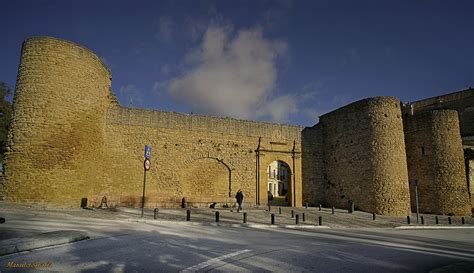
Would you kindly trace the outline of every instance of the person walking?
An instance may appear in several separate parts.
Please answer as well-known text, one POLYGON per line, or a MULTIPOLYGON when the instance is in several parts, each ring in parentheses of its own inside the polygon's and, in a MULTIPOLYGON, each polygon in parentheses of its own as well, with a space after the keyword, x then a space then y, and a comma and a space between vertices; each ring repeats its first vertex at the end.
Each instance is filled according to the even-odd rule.
POLYGON ((240 212, 238 211, 242 210, 242 204, 244 197, 243 193, 242 193, 241 189, 239 189, 235 196, 238 206, 237 212, 240 212))

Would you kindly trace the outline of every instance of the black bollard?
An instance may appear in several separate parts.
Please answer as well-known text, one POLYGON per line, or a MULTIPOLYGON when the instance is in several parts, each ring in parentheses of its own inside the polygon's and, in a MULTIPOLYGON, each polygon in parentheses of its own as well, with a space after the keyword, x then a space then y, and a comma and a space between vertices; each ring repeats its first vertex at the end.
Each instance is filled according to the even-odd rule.
POLYGON ((372 215, 373 220, 377 219, 376 218, 376 214, 374 212, 372 215))
POLYGON ((319 222, 320 227, 322 224, 322 216, 319 216, 319 220, 318 218, 319 222))
POLYGON ((156 220, 158 217, 158 213, 159 209, 157 208, 155 208, 154 211, 154 219, 156 220))
POLYGON ((302 221, 305 222, 305 213, 302 213, 302 221))
POLYGON ((420 218, 421 220, 421 224, 424 225, 424 216, 422 216, 420 218))
POLYGON ((88 200, 87 198, 82 198, 81 201, 81 208, 87 208, 88 200))
POLYGON ((453 224, 452 223, 451 217, 449 215, 448 220, 449 225, 453 224))
POLYGON ((332 214, 335 214, 335 207, 333 205, 332 210, 332 214))
POLYGON ((295 222, 297 226, 299 223, 299 216, 297 213, 296 215, 295 222))
POLYGON ((291 218, 292 218, 296 217, 294 216, 294 212, 295 211, 291 210, 291 218))
POLYGON ((409 226, 410 222, 410 216, 407 216, 407 223, 409 226))
POLYGON ((273 214, 271 214, 271 224, 274 225, 275 223, 275 215, 273 214))
POLYGON ((186 221, 190 221, 191 219, 191 212, 188 208, 187 212, 186 221))
POLYGON ((435 216, 435 223, 438 224, 439 224, 439 220, 438 216, 435 216))
POLYGON ((320 203, 319 205, 319 211, 323 210, 322 209, 322 205, 320 203))
POLYGON ((281 207, 279 207, 279 213, 281 216, 281 207))
POLYGON ((463 216, 461 219, 461 222, 464 226, 465 222, 465 218, 463 216))
POLYGON ((243 215, 243 223, 247 223, 247 212, 244 212, 243 215))
POLYGON ((215 213, 215 219, 218 224, 219 221, 219 213, 217 210, 215 213))

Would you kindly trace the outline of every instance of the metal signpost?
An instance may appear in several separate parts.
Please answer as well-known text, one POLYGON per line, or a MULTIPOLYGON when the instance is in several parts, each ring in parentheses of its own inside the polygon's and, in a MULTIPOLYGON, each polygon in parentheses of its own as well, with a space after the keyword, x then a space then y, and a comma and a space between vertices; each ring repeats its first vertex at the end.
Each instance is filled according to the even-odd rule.
POLYGON ((142 200, 141 213, 141 217, 145 216, 144 215, 145 194, 146 184, 146 174, 149 169, 150 169, 151 165, 150 159, 151 157, 151 146, 147 145, 145 147, 145 153, 144 158, 145 156, 144 163, 144 176, 143 187, 142 200))
POLYGON ((145 147, 145 159, 150 159, 151 157, 151 146, 147 145, 145 147))

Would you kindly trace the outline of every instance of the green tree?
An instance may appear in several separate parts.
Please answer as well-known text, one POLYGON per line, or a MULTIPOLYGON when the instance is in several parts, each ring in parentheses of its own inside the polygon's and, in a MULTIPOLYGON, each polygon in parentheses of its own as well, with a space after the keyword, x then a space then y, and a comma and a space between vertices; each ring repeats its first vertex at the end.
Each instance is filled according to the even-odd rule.
POLYGON ((9 123, 10 123, 11 114, 12 108, 11 103, 6 99, 11 95, 12 91, 8 85, 4 82, 0 82, 0 156, 1 154, 0 160, 3 161, 3 156, 5 152, 7 143, 9 123))

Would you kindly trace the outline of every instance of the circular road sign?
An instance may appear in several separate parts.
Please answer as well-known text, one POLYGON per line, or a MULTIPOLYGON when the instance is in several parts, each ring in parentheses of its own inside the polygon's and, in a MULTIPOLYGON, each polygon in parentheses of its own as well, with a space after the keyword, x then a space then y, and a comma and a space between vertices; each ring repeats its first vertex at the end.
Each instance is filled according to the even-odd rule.
POLYGON ((145 171, 148 171, 150 169, 151 165, 151 164, 149 159, 145 159, 144 163, 144 167, 145 171))

